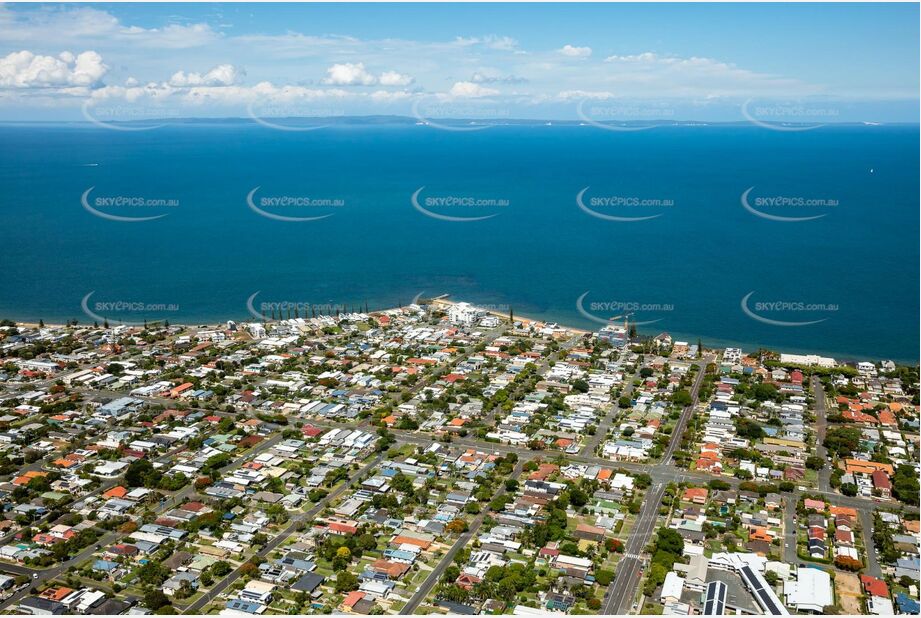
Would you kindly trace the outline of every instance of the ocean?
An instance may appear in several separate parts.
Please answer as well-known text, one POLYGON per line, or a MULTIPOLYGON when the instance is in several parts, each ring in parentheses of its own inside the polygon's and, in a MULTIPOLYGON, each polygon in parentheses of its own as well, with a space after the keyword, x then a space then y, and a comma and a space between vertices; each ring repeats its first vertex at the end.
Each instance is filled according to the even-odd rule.
POLYGON ((176 123, 144 131, 117 131, 86 124, 0 124, 0 266, 0 317, 26 321, 167 320, 173 323, 204 323, 265 317, 391 307, 440 294, 570 326, 599 329, 610 317, 627 315, 643 334, 665 333, 692 342, 827 354, 840 359, 893 359, 917 364, 919 333, 919 126, 828 126, 802 131, 777 131, 750 125, 659 126, 638 131, 607 131, 594 126, 526 124, 457 132, 409 123, 340 124, 309 131, 284 131, 246 122, 176 123))

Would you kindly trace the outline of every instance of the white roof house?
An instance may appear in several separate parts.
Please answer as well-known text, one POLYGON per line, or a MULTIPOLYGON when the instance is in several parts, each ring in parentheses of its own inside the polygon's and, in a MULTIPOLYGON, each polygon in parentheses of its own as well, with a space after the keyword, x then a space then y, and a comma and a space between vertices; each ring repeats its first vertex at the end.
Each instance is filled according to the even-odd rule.
POLYGON ((118 461, 108 461, 96 466, 94 473, 95 475, 110 478, 117 476, 129 467, 127 463, 118 461))
POLYGON ((661 592, 660 599, 663 603, 669 600, 680 600, 681 595, 684 585, 684 579, 673 571, 667 573, 661 592))
POLYGON ((800 567, 797 573, 797 580, 785 583, 784 593, 786 598, 786 604, 800 611, 822 612, 824 607, 834 604, 830 574, 816 568, 800 567))

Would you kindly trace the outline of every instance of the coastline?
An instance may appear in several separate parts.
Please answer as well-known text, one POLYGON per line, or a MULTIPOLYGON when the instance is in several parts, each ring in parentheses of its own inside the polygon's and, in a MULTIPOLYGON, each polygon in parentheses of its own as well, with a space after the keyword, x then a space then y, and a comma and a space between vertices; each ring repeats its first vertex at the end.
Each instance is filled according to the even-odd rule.
MULTIPOLYGON (((180 326, 186 328, 198 328, 204 326, 210 328, 221 328, 227 321, 198 323, 174 322, 170 321, 170 326, 180 326)), ((437 307, 450 307, 465 301, 458 301, 450 300, 447 294, 430 299, 430 303, 437 307)), ((551 321, 515 314, 514 319, 524 325, 557 323, 551 321)), ((594 333, 595 331, 559 324, 561 328, 578 335, 585 335, 594 333)), ((504 319, 508 319, 508 314, 496 310, 484 309, 487 314, 504 319)), ((18 326, 22 326, 30 328, 38 328, 41 326, 36 322, 28 322, 12 320, 18 326)), ((59 328, 69 326, 69 324, 58 322, 45 322, 44 327, 59 328)), ((389 307, 391 308, 370 311, 367 315, 378 315, 400 308, 398 307, 389 307)), ((251 322, 257 320, 232 320, 239 322, 251 322)), ((112 327, 121 325, 113 320, 112 327)), ((87 324, 78 322, 77 326, 87 326, 87 324)), ((474 303, 468 303, 474 306, 479 306, 474 303)), ((138 326, 125 325, 132 327, 138 326)))
MULTIPOLYGON (((515 314, 513 317, 515 321, 520 321, 524 326, 529 326, 533 324, 542 324, 557 323, 546 320, 533 318, 528 316, 515 314)), ((464 301, 455 301, 451 300, 446 295, 432 299, 432 304, 438 306, 444 305, 449 307, 459 304, 464 301)), ((564 325, 558 325, 562 328, 575 334, 582 335, 593 334, 595 331, 588 330, 564 325)), ((484 309, 487 314, 503 319, 507 319, 509 314, 494 310, 484 309)), ((474 306, 478 306, 474 303, 468 303, 474 306)))
MULTIPOLYGON (((695 343, 700 338, 705 349, 719 349, 727 347, 738 347, 745 353, 751 353, 763 347, 779 353, 804 354, 814 354, 834 358, 839 365, 852 364, 862 361, 878 361, 891 360, 901 365, 914 366, 921 364, 918 359, 907 360, 895 357, 883 357, 875 355, 860 355, 805 348, 778 347, 718 338, 703 339, 696 335, 667 331, 675 338, 695 343)), ((516 313, 513 318, 527 326, 534 324, 555 324, 574 335, 582 336, 594 334, 597 330, 590 330, 564 324, 556 320, 537 318, 516 313)), ((240 323, 255 322, 250 315, 247 319, 228 318, 219 322, 207 319, 195 322, 170 321, 170 326, 189 328, 220 329, 226 327, 226 322, 230 320, 240 323)), ((467 301, 451 300, 448 293, 428 299, 429 303, 443 309, 467 301)), ((23 321, 10 319, 15 325, 30 328, 39 328, 39 323, 32 321, 23 321)), ((482 308, 487 314, 503 319, 508 319, 508 313, 491 309, 482 308)), ((397 306, 367 312, 371 316, 380 315, 386 312, 401 309, 397 306)), ((60 328, 70 325, 63 322, 45 322, 45 328, 60 328)), ((77 327, 89 326, 84 322, 78 322, 77 327)), ((124 325, 130 328, 140 328, 133 325, 124 325)), ((483 306, 470 301, 473 306, 483 306)), ((113 322, 112 327, 121 325, 113 322)))

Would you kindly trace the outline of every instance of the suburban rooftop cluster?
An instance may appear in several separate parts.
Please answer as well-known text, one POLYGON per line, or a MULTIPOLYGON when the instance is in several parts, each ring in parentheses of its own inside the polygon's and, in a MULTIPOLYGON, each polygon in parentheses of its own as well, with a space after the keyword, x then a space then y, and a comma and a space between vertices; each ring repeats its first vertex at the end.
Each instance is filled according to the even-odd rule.
POLYGON ((593 333, 438 298, 380 312, 357 311, 209 325, 0 324, 0 611, 23 614, 413 614, 662 613, 666 614, 919 613, 919 369, 886 362, 841 363, 820 356, 710 349, 663 334, 647 338, 616 322, 593 333))

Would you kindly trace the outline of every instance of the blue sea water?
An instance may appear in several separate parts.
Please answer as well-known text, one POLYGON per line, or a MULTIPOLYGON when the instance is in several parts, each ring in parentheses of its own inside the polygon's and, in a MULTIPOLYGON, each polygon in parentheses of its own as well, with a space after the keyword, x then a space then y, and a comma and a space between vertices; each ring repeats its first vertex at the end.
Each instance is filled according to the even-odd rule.
POLYGON ((175 124, 148 131, 115 131, 79 125, 0 125, 0 317, 31 321, 90 320, 80 302, 111 320, 168 319, 175 323, 247 318, 247 303, 295 303, 380 308, 410 303, 414 297, 444 294, 574 326, 598 328, 578 308, 602 321, 622 312, 617 303, 636 303, 640 330, 718 344, 825 353, 841 358, 888 358, 917 363, 919 331, 919 135, 917 126, 829 126, 807 131, 785 132, 735 125, 678 126, 617 133, 587 126, 502 126, 464 133, 408 124, 344 125, 303 132, 276 131, 247 123, 175 124), (341 206, 276 206, 260 198, 283 196, 342 200, 341 206), (179 201, 173 206, 108 206, 96 199, 121 196, 179 201), (798 223, 757 217, 742 206, 740 196, 751 186, 749 205, 774 216, 825 216, 798 223), (122 222, 96 216, 81 204, 81 196, 92 187, 86 202, 100 212, 122 216, 165 216, 152 221, 122 222), (246 196, 257 187, 253 203, 267 213, 297 217, 331 215, 317 221, 286 222, 260 215, 248 206, 246 196), (594 196, 670 200, 672 205, 605 205, 594 196), (508 201, 507 205, 438 205, 435 196, 508 201), (603 215, 655 218, 627 222, 595 217, 580 209, 575 196, 587 186, 582 203, 603 215), (487 217, 477 221, 450 221, 424 215, 410 200, 418 189, 421 208, 448 217, 487 217), (748 309, 775 322, 819 322, 797 326, 764 323, 745 314, 740 303, 750 293, 748 309), (798 205, 798 198, 837 200, 837 205, 798 205), (789 197, 794 203, 778 207, 756 197, 789 197), (757 303, 789 302, 785 309, 757 303))

